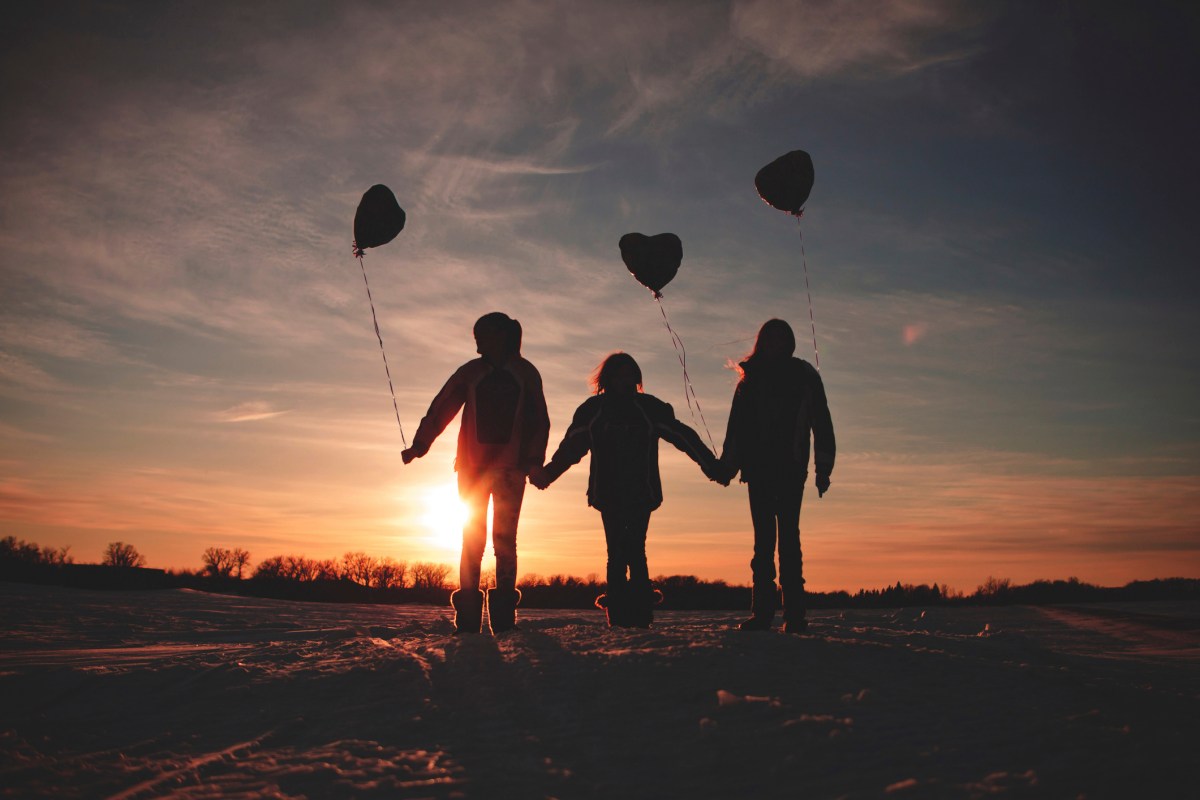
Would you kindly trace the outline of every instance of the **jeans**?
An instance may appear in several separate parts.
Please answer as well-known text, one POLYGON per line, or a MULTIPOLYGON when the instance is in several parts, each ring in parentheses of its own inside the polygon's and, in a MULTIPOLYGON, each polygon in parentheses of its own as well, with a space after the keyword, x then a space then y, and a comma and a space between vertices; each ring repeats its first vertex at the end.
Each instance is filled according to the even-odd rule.
POLYGON ((634 587, 649 587, 649 582, 646 548, 648 526, 651 510, 644 506, 620 506, 601 511, 607 547, 607 564, 606 575, 609 592, 618 591, 628 585, 634 587))
POLYGON ((799 520, 804 484, 783 486, 760 482, 749 482, 748 492, 754 536, 754 553, 751 565, 754 587, 773 587, 776 576, 775 552, 778 545, 780 585, 786 594, 789 589, 802 593, 804 584, 800 539, 799 520))
POLYGON ((516 469, 494 469, 475 474, 460 472, 458 476, 459 493, 468 510, 468 517, 464 527, 459 579, 460 589, 479 590, 481 566, 487 538, 487 513, 489 498, 492 502, 492 532, 493 548, 496 560, 496 581, 498 589, 515 589, 517 573, 517 559, 516 542, 518 521, 525 488, 525 473, 516 469))

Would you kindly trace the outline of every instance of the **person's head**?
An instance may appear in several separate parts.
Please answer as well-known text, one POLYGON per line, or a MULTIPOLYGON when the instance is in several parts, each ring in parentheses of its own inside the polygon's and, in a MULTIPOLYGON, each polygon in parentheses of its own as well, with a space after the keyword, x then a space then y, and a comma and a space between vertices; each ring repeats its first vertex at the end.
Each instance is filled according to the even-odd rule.
POLYGON ((473 331, 478 353, 491 361, 503 362, 520 353, 522 333, 520 323, 501 312, 491 312, 480 317, 475 324, 473 331))
POLYGON ((591 381, 594 392, 598 394, 610 392, 617 393, 625 392, 632 393, 642 390, 642 374, 639 366, 632 356, 624 352, 617 351, 607 356, 596 369, 591 381))
POLYGON ((745 361, 777 361, 789 358, 795 353, 796 343, 794 332, 788 323, 782 319, 774 318, 764 323, 758 332, 754 348, 745 361))

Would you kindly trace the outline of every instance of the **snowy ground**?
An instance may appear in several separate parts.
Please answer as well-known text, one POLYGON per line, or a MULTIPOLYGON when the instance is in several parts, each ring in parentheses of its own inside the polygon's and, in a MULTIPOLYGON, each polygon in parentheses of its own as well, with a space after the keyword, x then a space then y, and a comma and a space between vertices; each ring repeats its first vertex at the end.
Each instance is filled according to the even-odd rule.
POLYGON ((108 593, 0 583, 0 794, 6 797, 355 797, 602 798, 755 797, 1196 797, 1196 748, 1200 740, 1200 607, 1177 605, 816 612, 811 636, 731 631, 736 613, 664 612, 650 631, 608 631, 598 611, 528 611, 519 630, 501 638, 452 636, 448 610, 425 607, 341 606, 237 598, 187 591, 108 593))

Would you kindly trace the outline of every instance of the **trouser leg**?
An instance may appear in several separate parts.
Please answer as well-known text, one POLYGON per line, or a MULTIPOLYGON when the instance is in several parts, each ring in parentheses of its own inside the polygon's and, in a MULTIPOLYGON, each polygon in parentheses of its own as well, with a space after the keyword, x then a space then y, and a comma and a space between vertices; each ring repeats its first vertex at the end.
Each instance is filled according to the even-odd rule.
POLYGON ((479 590, 481 563, 486 544, 487 534, 487 516, 488 502, 491 492, 489 482, 486 475, 477 475, 460 472, 458 478, 460 496, 467 509, 467 518, 463 528, 463 543, 460 561, 459 582, 459 589, 479 590))
POLYGON ((803 493, 803 485, 780 492, 778 505, 780 581, 782 592, 785 625, 784 630, 790 632, 803 632, 807 627, 805 586, 799 524, 803 493))
POLYGON ((777 536, 777 514, 776 507, 777 495, 773 488, 757 483, 749 483, 748 494, 754 538, 753 557, 751 563, 752 577, 754 586, 774 586, 776 576, 775 555, 777 536))
POLYGON ((609 625, 648 627, 652 619, 652 607, 655 599, 650 584, 645 548, 650 509, 622 507, 601 512, 605 533, 608 556, 606 575, 608 584, 607 593, 600 605, 606 609, 609 625))
POLYGON ((754 536, 754 552, 751 564, 753 582, 751 616, 738 624, 741 630, 755 631, 770 630, 778 606, 778 595, 776 585, 775 553, 778 527, 777 496, 774 488, 757 482, 748 484, 748 492, 754 536))
POLYGON ((802 556, 799 521, 804 487, 779 492, 777 504, 779 568, 780 584, 784 590, 802 590, 804 585, 802 556))
POLYGON ((525 486, 525 475, 515 470, 505 470, 496 474, 492 484, 492 535, 496 564, 496 587, 488 591, 489 618, 494 634, 516 628, 516 608, 520 600, 520 592, 516 589, 517 569, 517 527, 525 486))
POLYGON ((493 547, 496 560, 496 578, 497 588, 507 590, 515 589, 517 577, 517 534, 519 518, 525 487, 525 476, 516 469, 497 472, 492 482, 493 523, 492 528, 493 547))

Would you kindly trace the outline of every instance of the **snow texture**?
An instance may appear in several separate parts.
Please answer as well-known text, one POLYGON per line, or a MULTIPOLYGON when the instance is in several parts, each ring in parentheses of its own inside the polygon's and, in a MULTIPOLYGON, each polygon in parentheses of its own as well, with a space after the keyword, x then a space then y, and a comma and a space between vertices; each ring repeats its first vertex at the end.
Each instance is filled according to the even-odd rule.
POLYGON ((808 636, 735 631, 736 613, 661 612, 652 630, 607 630, 598 611, 523 611, 519 630, 502 636, 453 637, 449 610, 422 606, 323 605, 212 595, 186 590, 110 593, 0 583, 0 795, 6 797, 109 798, 412 798, 1065 797, 1195 796, 1194 769, 1200 714, 1200 608, 1184 604, 929 609, 817 612, 808 636))

